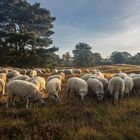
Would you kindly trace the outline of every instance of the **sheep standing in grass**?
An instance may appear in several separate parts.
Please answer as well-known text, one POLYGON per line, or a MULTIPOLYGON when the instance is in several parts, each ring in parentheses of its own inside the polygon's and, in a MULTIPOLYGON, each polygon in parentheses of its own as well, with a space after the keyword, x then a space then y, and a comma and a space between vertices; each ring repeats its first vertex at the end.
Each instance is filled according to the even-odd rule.
POLYGON ((55 78, 50 80, 46 83, 45 91, 46 90, 50 97, 52 97, 57 101, 59 98, 58 93, 61 92, 61 80, 59 78, 55 78))
POLYGON ((125 88, 125 84, 123 79, 120 77, 113 77, 109 82, 108 89, 110 93, 112 96, 112 101, 114 104, 114 101, 117 101, 119 96, 122 96, 123 98, 123 93, 125 88))
POLYGON ((127 78, 124 78, 125 85, 124 94, 125 95, 128 97, 129 97, 131 91, 132 91, 134 84, 133 79, 129 77, 125 77, 127 78))
POLYGON ((26 80, 30 78, 29 76, 25 75, 20 75, 15 77, 14 77, 10 80, 26 80))
POLYGON ((106 92, 108 89, 108 85, 109 81, 105 78, 95 77, 90 77, 93 78, 97 79, 102 82, 104 91, 106 92))
POLYGON ((13 71, 8 72, 7 77, 8 79, 12 79, 12 78, 20 75, 19 71, 15 70, 11 70, 13 71))
POLYGON ((7 96, 8 96, 6 104, 6 108, 10 107, 9 106, 9 101, 12 100, 13 105, 15 105, 14 101, 14 97, 16 96, 20 97, 24 97, 27 101, 26 106, 27 109, 29 106, 30 100, 37 100, 41 102, 42 104, 46 103, 44 101, 44 94, 39 91, 38 87, 31 83, 26 81, 18 80, 12 80, 14 81, 9 81, 11 82, 7 83, 7 96))
POLYGON ((3 95, 5 95, 5 81, 1 79, 0 80, 0 96, 3 95))
POLYGON ((85 80, 86 82, 91 76, 92 78, 92 74, 86 74, 82 76, 81 75, 81 79, 85 80))
POLYGON ((81 69, 75 69, 74 72, 75 74, 79 74, 79 76, 82 72, 81 69))
POLYGON ((95 95, 94 94, 96 95, 98 100, 101 101, 103 99, 104 95, 103 85, 102 82, 95 78, 90 78, 87 80, 89 92, 90 96, 91 94, 95 95))
POLYGON ((68 79, 67 85, 67 89, 68 95, 69 96, 70 91, 71 93, 75 93, 75 94, 80 96, 82 101, 83 99, 84 101, 84 96, 87 94, 88 90, 88 86, 86 81, 80 78, 76 77, 71 77, 73 78, 68 79))
POLYGON ((65 74, 63 73, 59 73, 61 74, 53 75, 49 76, 47 79, 47 81, 50 81, 52 79, 57 78, 61 80, 61 81, 65 79, 65 74))
POLYGON ((134 84, 133 91, 136 96, 136 93, 139 94, 140 88, 140 77, 134 77, 133 80, 134 84))
POLYGON ((120 71, 120 72, 114 75, 113 77, 121 77, 123 79, 129 76, 127 74, 120 71))
POLYGON ((36 85, 41 91, 44 90, 45 90, 45 86, 46 82, 44 78, 39 76, 35 76, 37 77, 32 77, 32 78, 25 80, 32 83, 36 85))

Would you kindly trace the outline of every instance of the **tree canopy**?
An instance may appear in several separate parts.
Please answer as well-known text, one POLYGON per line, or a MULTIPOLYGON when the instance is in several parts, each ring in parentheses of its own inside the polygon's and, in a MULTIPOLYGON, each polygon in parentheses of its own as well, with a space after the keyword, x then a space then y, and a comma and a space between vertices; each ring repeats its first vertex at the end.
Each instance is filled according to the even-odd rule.
POLYGON ((91 48, 88 44, 84 43, 80 43, 75 46, 75 50, 73 50, 74 58, 74 64, 78 66, 90 66, 94 64, 94 56, 92 52, 91 53, 91 48))
MULTIPOLYGON (((32 64, 32 60, 35 59, 36 63, 38 62, 37 57, 40 61, 42 59, 43 54, 47 53, 51 53, 49 51, 55 56, 54 52, 59 50, 55 47, 48 49, 46 48, 53 43, 51 36, 54 32, 51 30, 53 27, 53 22, 55 21, 55 17, 52 17, 50 11, 44 8, 41 8, 40 3, 36 3, 32 5, 27 1, 25 0, 1 0, 0 5, 0 51, 1 49, 3 55, 0 59, 0 63, 4 62, 8 64, 18 65, 22 63, 24 64, 28 59, 28 63, 32 64), (42 55, 39 53, 42 52, 42 55)), ((44 55, 47 56, 45 59, 49 59, 49 55, 44 55)))

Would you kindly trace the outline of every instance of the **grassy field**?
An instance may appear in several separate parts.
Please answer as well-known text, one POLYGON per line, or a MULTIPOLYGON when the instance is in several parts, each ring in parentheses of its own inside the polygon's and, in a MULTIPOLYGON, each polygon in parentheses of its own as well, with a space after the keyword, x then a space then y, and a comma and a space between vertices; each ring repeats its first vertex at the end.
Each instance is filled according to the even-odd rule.
MULTIPOLYGON (((132 97, 129 99, 122 100, 117 106, 111 104, 111 101, 107 101, 100 103, 98 103, 87 97, 85 100, 85 106, 76 98, 71 95, 69 100, 67 96, 66 87, 64 86, 63 90, 60 96, 60 102, 55 102, 51 100, 46 99, 46 106, 42 107, 39 103, 32 103, 29 109, 25 109, 25 102, 20 103, 20 105, 18 101, 15 108, 11 105, 9 109, 5 110, 5 99, 1 97, 0 104, 0 139, 26 139, 28 140, 33 139, 42 140, 40 139, 49 140, 109 140, 140 140, 140 97, 132 97)), ((107 66, 109 67, 97 67, 103 71, 107 74, 111 74, 115 72, 116 68, 107 66)), ((134 69, 131 65, 126 67, 121 67, 121 70, 129 73, 131 71, 136 71, 140 70, 139 67, 134 69)))

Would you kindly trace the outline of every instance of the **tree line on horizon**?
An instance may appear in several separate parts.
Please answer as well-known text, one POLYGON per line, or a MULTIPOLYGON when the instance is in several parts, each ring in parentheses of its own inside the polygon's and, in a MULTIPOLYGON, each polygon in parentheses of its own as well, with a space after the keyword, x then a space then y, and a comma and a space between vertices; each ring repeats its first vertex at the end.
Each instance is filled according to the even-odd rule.
POLYGON ((26 0, 1 0, 0 3, 0 61, 0 65, 3 66, 29 67, 44 67, 67 66, 79 66, 81 67, 98 65, 126 63, 129 64, 140 64, 140 53, 138 53, 134 56, 127 52, 113 52, 109 58, 103 59, 100 53, 93 53, 91 50, 92 47, 85 43, 78 43, 73 51, 73 58, 68 51, 61 57, 55 53, 60 49, 57 47, 50 47, 53 43, 52 37, 51 37, 54 33, 53 29, 54 25, 53 24, 56 18, 52 16, 49 10, 41 7, 39 3, 31 4, 26 0))

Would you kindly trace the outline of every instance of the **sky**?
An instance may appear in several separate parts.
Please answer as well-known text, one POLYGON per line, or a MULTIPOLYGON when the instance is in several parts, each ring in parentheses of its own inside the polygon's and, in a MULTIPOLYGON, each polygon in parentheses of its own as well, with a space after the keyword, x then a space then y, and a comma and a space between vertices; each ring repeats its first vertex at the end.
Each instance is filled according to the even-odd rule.
POLYGON ((72 50, 74 50, 76 44, 80 42, 84 42, 88 44, 92 47, 92 52, 99 52, 104 57, 110 56, 113 51, 127 51, 133 55, 140 51, 140 0, 27 0, 32 3, 38 2, 41 3, 41 6, 50 10, 51 14, 56 17, 56 21, 54 22, 54 26, 53 31, 56 33, 52 36, 53 40, 53 46, 59 47, 58 55, 62 56, 61 55, 68 51, 72 54, 72 50))

